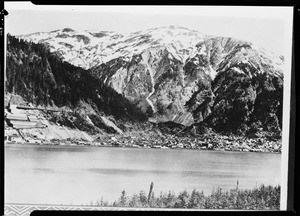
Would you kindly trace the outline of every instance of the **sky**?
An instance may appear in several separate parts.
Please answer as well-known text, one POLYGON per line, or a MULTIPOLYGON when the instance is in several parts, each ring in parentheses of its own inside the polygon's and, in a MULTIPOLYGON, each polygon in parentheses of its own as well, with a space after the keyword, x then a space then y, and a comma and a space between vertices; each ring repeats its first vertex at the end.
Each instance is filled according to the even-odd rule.
POLYGON ((248 41, 252 42, 277 54, 283 54, 286 46, 285 42, 291 33, 292 7, 257 7, 225 6, 221 7, 211 6, 113 6, 38 6, 34 5, 29 2, 5 2, 5 8, 9 13, 5 20, 5 28, 7 32, 13 35, 29 34, 35 32, 56 30, 68 27, 78 30, 93 30, 97 31, 108 30, 114 31, 123 34, 146 29, 174 25, 181 26, 207 34, 219 36, 226 36, 248 41))

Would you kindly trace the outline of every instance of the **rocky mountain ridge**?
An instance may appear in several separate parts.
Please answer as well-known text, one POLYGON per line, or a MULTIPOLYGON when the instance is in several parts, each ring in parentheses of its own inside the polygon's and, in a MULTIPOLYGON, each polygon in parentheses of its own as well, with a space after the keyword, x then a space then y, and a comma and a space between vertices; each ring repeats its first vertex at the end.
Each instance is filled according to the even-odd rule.
POLYGON ((49 32, 39 32, 26 35, 19 35, 18 38, 37 43, 43 43, 48 45, 51 51, 56 53, 62 57, 66 61, 74 65, 87 69, 94 67, 120 57, 129 61, 135 55, 139 54, 148 49, 163 46, 168 50, 170 54, 182 61, 193 55, 196 43, 202 41, 206 36, 196 31, 192 31, 186 28, 180 27, 170 26, 163 28, 155 28, 143 31, 134 32, 126 35, 122 35, 115 32, 109 31, 91 32, 93 31, 77 31, 70 28, 66 28, 49 32))
POLYGON ((74 65, 87 69, 106 63, 113 59, 120 58, 130 61, 132 57, 152 48, 164 47, 170 55, 183 63, 189 58, 193 58, 198 54, 205 54, 209 53, 209 48, 214 48, 211 46, 219 46, 218 52, 222 52, 223 55, 227 55, 232 47, 240 44, 240 46, 247 45, 252 47, 262 55, 273 61, 278 66, 282 65, 282 57, 278 56, 259 47, 254 46, 252 43, 231 38, 219 37, 203 34, 195 30, 191 30, 187 28, 176 26, 167 26, 169 27, 154 28, 143 31, 139 31, 124 35, 111 31, 102 31, 98 32, 85 30, 86 31, 77 31, 70 28, 66 28, 49 32, 40 32, 17 36, 18 38, 37 43, 43 43, 49 46, 51 52, 54 52, 61 56, 64 60, 74 65), (207 49, 206 44, 210 44, 207 49))

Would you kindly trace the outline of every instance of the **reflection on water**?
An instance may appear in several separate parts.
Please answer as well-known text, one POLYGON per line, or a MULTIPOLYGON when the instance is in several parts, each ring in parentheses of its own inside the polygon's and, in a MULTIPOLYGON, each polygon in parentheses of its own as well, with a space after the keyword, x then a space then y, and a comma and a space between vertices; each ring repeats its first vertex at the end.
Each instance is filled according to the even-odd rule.
POLYGON ((113 201, 118 199, 123 188, 131 195, 141 190, 148 191, 150 182, 154 182, 154 193, 158 194, 162 191, 170 191, 178 192, 186 189, 190 191, 194 189, 202 190, 206 193, 210 193, 214 187, 221 187, 225 189, 234 188, 238 179, 240 188, 252 188, 263 183, 273 185, 280 184, 280 154, 211 151, 164 149, 138 149, 91 147, 40 146, 20 146, 13 145, 5 147, 5 202, 9 203, 88 204, 92 200, 97 200, 103 196, 104 200, 113 201))

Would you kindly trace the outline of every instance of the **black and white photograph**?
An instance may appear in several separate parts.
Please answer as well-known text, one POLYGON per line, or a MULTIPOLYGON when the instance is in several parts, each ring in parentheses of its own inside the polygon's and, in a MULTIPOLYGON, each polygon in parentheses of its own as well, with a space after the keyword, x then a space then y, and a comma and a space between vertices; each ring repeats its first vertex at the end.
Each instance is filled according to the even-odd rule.
POLYGON ((4 205, 5 215, 28 215, 35 210, 174 210, 192 211, 221 210, 287 210, 287 191, 292 50, 293 7, 222 6, 107 6, 35 5, 30 2, 5 2, 5 10, 9 13, 5 16, 4 101, 4 205))

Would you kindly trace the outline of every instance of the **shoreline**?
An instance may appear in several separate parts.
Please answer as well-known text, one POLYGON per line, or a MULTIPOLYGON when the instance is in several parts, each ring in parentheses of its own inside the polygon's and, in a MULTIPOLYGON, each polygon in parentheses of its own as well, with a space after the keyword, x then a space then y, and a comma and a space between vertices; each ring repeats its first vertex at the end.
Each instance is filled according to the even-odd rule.
POLYGON ((194 151, 192 150, 201 151, 209 151, 228 152, 236 152, 255 153, 261 153, 276 154, 280 154, 283 152, 265 151, 250 151, 252 150, 246 151, 229 150, 219 149, 209 149, 193 148, 195 149, 189 148, 159 148, 147 147, 149 148, 141 147, 121 146, 114 146, 94 145, 90 145, 64 144, 42 143, 44 144, 36 143, 5 143, 4 147, 29 147, 33 146, 44 147, 57 147, 76 148, 84 147, 91 148, 117 148, 136 149, 142 149, 140 150, 147 149, 152 149, 171 150, 189 150, 194 151))

